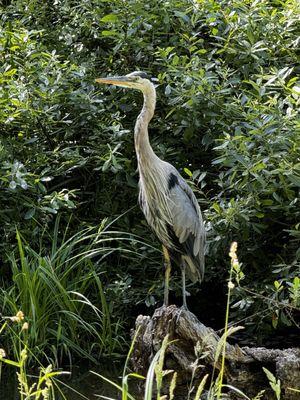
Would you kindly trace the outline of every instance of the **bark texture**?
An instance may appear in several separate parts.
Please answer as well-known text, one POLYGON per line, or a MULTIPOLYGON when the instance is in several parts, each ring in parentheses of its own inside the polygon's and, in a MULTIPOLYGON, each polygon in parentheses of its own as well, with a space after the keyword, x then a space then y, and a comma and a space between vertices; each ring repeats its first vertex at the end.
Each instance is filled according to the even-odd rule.
MULTIPOLYGON (((137 319, 135 330, 139 329, 134 351, 131 358, 133 369, 137 372, 145 375, 153 357, 160 347, 164 338, 168 333, 170 341, 175 341, 168 346, 165 361, 165 368, 174 370, 178 373, 176 400, 186 399, 187 386, 190 382, 192 373, 196 374, 194 384, 206 373, 212 374, 216 377, 220 367, 221 359, 215 360, 220 338, 215 331, 201 323, 191 312, 179 309, 174 305, 167 307, 163 307, 156 310, 152 317, 140 315, 137 319)), ((240 347, 226 344, 226 383, 241 390, 250 397, 255 395, 262 390, 266 391, 261 399, 273 399, 273 393, 262 367, 268 368, 280 381, 282 389, 281 400, 300 400, 300 394, 290 389, 300 389, 300 348, 294 348, 281 350, 277 349, 240 347)), ((232 398, 242 398, 235 397, 232 393, 232 398)))

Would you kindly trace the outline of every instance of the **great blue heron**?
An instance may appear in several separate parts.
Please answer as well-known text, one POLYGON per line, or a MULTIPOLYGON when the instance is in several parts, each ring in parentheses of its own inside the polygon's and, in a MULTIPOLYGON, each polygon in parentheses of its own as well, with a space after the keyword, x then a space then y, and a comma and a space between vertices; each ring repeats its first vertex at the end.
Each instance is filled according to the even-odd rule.
POLYGON ((185 282, 185 270, 193 282, 202 280, 204 273, 204 263, 205 229, 199 205, 192 190, 174 166, 160 159, 154 152, 150 144, 148 134, 148 125, 154 114, 156 99, 156 92, 155 87, 145 72, 136 71, 124 76, 109 77, 95 79, 99 83, 108 84, 128 88, 139 89, 143 94, 144 100, 143 107, 136 121, 134 132, 134 138, 140 178, 139 183, 139 202, 147 221, 162 243, 166 269, 165 274, 164 305, 168 305, 169 282, 171 266, 170 258, 181 265, 182 275, 183 308, 187 308, 185 282))

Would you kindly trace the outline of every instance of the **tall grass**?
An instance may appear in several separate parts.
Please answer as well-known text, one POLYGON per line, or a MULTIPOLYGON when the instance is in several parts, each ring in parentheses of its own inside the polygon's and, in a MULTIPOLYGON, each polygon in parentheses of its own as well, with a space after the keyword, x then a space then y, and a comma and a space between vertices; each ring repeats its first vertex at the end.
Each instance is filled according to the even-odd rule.
MULTIPOLYGON (((145 386, 143 400, 152 400, 156 397, 156 400, 175 400, 175 393, 177 373, 172 370, 164 370, 164 364, 167 347, 170 343, 168 334, 164 339, 160 348, 153 358, 148 370, 146 378, 136 373, 127 373, 129 359, 133 350, 136 338, 139 332, 137 331, 131 345, 124 367, 121 384, 118 384, 101 375, 94 372, 93 373, 120 391, 122 400, 137 400, 129 391, 129 387, 128 382, 129 378, 137 378, 140 380, 145 380, 145 386), (168 395, 162 394, 164 386, 163 387, 164 379, 167 375, 172 375, 169 380, 168 395)), ((194 396, 191 400, 200 400, 202 394, 208 377, 208 374, 203 377, 195 391, 194 396)), ((115 400, 114 398, 101 395, 98 397, 108 400, 115 400)), ((189 393, 188 399, 190 399, 190 395, 189 393)))
MULTIPOLYGON (((104 271, 104 259, 114 251, 119 250, 130 252, 130 249, 121 249, 118 245, 119 240, 131 240, 128 235, 110 230, 110 225, 103 222, 99 229, 87 228, 68 238, 65 231, 61 232, 59 217, 55 225, 50 251, 41 250, 36 251, 16 232, 18 251, 10 256, 13 283, 10 287, 0 290, 0 301, 3 315, 14 315, 21 308, 27 316, 31 327, 28 333, 28 345, 33 353, 37 356, 43 355, 56 365, 67 356, 71 360, 73 354, 94 361, 101 355, 110 354, 119 350, 122 342, 118 323, 112 324, 109 308, 106 299, 101 278, 104 271)), ((13 353, 18 354, 19 350, 14 340, 14 336, 9 333, 10 337, 7 343, 13 343, 13 353)))
MULTIPOLYGON (((19 350, 14 359, 8 358, 5 349, 0 348, 0 378, 3 365, 14 368, 17 374, 18 390, 20 400, 55 400, 56 394, 58 392, 62 395, 61 399, 66 400, 58 385, 56 377, 66 373, 62 371, 55 371, 51 364, 45 367, 36 359, 39 366, 39 372, 37 376, 28 373, 28 362, 30 351, 27 346, 28 338, 27 333, 30 327, 27 321, 24 321, 24 313, 19 311, 13 316, 4 317, 4 321, 0 329, 0 336, 7 330, 12 332, 16 346, 19 350), (11 330, 13 326, 15 329, 11 330)), ((11 391, 8 387, 7 391, 11 391)), ((32 354, 34 358, 36 356, 32 354)))

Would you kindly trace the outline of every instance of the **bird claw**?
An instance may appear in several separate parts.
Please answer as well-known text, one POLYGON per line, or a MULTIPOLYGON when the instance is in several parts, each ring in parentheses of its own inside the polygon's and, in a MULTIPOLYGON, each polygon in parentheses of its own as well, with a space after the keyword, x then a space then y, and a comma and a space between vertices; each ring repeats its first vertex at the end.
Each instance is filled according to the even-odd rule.
POLYGON ((178 323, 182 313, 183 312, 189 311, 187 305, 183 304, 179 309, 176 316, 176 323, 178 323))

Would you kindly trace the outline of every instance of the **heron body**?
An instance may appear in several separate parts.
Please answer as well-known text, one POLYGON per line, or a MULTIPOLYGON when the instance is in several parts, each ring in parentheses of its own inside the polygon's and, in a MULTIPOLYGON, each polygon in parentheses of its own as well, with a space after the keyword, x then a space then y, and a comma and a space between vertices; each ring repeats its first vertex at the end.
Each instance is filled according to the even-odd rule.
MULTIPOLYGON (((137 71, 122 77, 100 78, 96 82, 137 89, 143 92, 144 100, 143 107, 136 121, 134 135, 139 174, 139 202, 147 221, 165 248, 170 254, 172 259, 181 266, 183 278, 183 292, 184 306, 186 306, 185 295, 185 271, 193 282, 202 281, 204 273, 204 263, 205 229, 199 205, 192 190, 173 165, 160 159, 154 152, 149 142, 148 125, 154 114, 156 99, 156 92, 154 84, 148 79, 146 73, 137 71)), ((165 304, 167 300, 167 294, 165 290, 165 304)), ((164 256, 168 258, 167 251, 164 256)))

